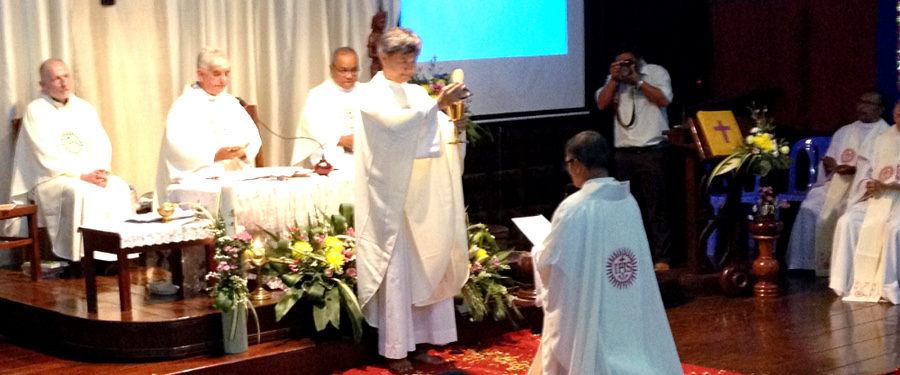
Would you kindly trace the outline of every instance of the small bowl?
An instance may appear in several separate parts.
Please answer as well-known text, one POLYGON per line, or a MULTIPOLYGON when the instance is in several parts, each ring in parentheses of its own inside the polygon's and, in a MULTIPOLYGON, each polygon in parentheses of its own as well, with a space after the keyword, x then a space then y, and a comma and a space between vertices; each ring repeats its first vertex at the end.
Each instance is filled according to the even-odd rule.
POLYGON ((147 287, 151 294, 160 295, 173 295, 177 293, 179 289, 179 286, 175 285, 168 281, 160 280, 148 283, 147 287))

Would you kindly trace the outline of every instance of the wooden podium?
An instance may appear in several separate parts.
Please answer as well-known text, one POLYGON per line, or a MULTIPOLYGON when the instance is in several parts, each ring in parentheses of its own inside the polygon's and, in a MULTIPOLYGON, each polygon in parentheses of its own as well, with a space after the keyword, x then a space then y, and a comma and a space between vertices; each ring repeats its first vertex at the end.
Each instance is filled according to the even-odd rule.
POLYGON ((730 111, 704 112, 700 111, 697 118, 688 118, 686 124, 673 127, 667 134, 669 143, 685 154, 685 247, 687 251, 688 273, 696 275, 706 274, 719 278, 719 283, 727 293, 741 294, 749 290, 749 268, 738 265, 723 268, 722 272, 716 273, 716 268, 707 258, 705 244, 711 230, 706 224, 706 231, 700 231, 700 224, 714 218, 710 209, 705 209, 710 198, 704 185, 710 177, 705 166, 716 164, 732 152, 735 145, 744 143, 740 129, 730 111))

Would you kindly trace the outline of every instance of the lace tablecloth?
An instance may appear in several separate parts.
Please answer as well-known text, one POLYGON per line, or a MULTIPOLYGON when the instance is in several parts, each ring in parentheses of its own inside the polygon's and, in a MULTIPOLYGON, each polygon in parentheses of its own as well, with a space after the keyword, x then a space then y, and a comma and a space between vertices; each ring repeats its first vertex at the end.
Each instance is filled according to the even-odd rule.
POLYGON ((212 237, 208 229, 211 224, 209 220, 200 220, 193 218, 186 218, 165 223, 159 222, 148 222, 140 223, 120 221, 116 222, 97 222, 82 226, 84 228, 119 234, 121 239, 120 248, 126 248, 173 243, 186 241, 197 240, 212 237))
POLYGON ((349 171, 337 170, 326 177, 312 174, 306 177, 287 178, 286 167, 253 168, 253 174, 248 176, 247 171, 230 172, 216 179, 186 179, 177 184, 170 185, 167 190, 169 202, 193 202, 201 205, 212 213, 216 213, 223 186, 230 186, 234 195, 233 204, 236 225, 241 226, 253 234, 261 234, 262 229, 276 233, 286 230, 290 226, 308 224, 308 220, 337 213, 341 203, 352 203, 353 177, 349 171))

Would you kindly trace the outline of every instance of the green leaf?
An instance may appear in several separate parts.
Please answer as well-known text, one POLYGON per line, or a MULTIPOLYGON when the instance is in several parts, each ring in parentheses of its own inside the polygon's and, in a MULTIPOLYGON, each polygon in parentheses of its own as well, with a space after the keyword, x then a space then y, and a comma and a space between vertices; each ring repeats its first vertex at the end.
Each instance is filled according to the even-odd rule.
POLYGON ((346 232, 347 222, 346 218, 339 214, 332 214, 330 220, 331 224, 334 230, 334 233, 341 234, 346 232))
POLYGON ((287 274, 282 274, 282 281, 287 285, 291 287, 295 286, 300 279, 301 279, 301 274, 289 273, 287 274))
POLYGON ((354 340, 357 342, 361 342, 363 331, 363 325, 364 317, 355 294, 353 290, 346 284, 339 279, 335 279, 337 287, 341 294, 344 307, 348 313, 351 322, 351 326, 353 333, 354 340))
POLYGON ((275 309, 276 317, 276 321, 280 321, 281 318, 289 312, 292 307, 296 304, 296 302, 302 298, 304 293, 302 290, 295 288, 289 288, 280 301, 276 304, 275 309))
POLYGON ((324 330, 328 323, 328 319, 325 305, 313 305, 313 312, 312 310, 313 315, 314 325, 317 331, 321 331, 324 330))
POLYGON ((341 203, 338 210, 342 217, 344 217, 348 223, 352 226, 354 221, 354 203, 341 203))
POLYGON ((315 305, 320 305, 324 299, 325 287, 320 282, 312 283, 307 291, 307 294, 310 302, 315 305))
POLYGON ((341 295, 340 294, 339 288, 330 288, 325 295, 325 303, 326 317, 331 324, 336 328, 340 328, 341 295))
POLYGON ((724 159, 712 170, 710 179, 707 182, 707 189, 710 186, 714 178, 715 177, 721 175, 739 167, 743 164, 744 160, 751 154, 731 154, 724 159))

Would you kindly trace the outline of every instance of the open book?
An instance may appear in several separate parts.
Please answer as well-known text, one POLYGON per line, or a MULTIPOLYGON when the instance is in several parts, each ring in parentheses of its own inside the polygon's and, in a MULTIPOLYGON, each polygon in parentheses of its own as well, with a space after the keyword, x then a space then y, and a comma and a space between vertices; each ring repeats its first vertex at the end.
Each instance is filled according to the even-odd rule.
POLYGON ((533 245, 541 244, 549 234, 551 227, 551 223, 542 215, 537 215, 533 216, 512 218, 512 221, 533 245))

